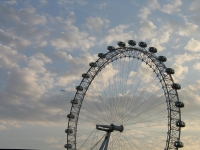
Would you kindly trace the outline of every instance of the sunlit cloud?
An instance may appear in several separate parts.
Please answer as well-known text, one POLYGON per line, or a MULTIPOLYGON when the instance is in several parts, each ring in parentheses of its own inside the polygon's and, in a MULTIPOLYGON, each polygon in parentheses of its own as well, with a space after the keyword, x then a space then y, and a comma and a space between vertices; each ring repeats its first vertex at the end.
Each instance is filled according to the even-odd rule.
POLYGON ((196 40, 193 38, 191 38, 188 42, 186 46, 185 45, 185 49, 191 51, 196 52, 200 51, 200 42, 196 40))

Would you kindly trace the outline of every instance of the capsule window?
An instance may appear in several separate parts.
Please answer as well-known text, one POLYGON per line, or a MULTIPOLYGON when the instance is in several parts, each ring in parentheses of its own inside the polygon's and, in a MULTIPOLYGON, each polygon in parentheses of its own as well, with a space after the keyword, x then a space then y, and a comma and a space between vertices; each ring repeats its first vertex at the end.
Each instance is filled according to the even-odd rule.
POLYGON ((71 144, 65 144, 64 147, 68 149, 69 147, 69 149, 73 147, 72 146, 71 144))
POLYGON ((81 91, 83 91, 83 87, 81 86, 76 86, 76 90, 81 91))
POLYGON ((157 53, 157 49, 154 47, 149 47, 149 52, 153 53, 157 53))
POLYGON ((89 65, 92 67, 97 67, 97 64, 93 62, 92 61, 89 65))
POLYGON ((175 83, 174 83, 170 86, 172 86, 172 88, 177 90, 181 89, 181 86, 179 84, 175 83))
POLYGON ((123 48, 124 47, 127 45, 123 42, 119 41, 117 44, 118 46, 123 48))
POLYGON ((83 75, 82 73, 82 77, 85 78, 89 78, 89 74, 84 73, 83 75))
POLYGON ((174 144, 175 147, 180 148, 184 146, 182 142, 178 141, 175 141, 174 144))
POLYGON ((128 43, 129 45, 134 46, 136 45, 136 42, 133 40, 129 40, 128 43))
POLYGON ((147 44, 144 42, 139 42, 138 45, 143 48, 147 47, 147 44))
POLYGON ((167 68, 166 71, 168 74, 174 74, 175 73, 174 69, 170 68, 167 68))
POLYGON ((175 106, 179 108, 183 108, 184 107, 184 103, 179 101, 176 101, 175 104, 175 106))
POLYGON ((103 58, 107 57, 106 56, 105 54, 101 53, 100 54, 99 52, 98 57, 103 58))
POLYGON ((70 134, 74 133, 73 132, 73 130, 71 129, 65 129, 65 133, 70 134))
POLYGON ((78 104, 78 101, 74 99, 70 101, 72 102, 70 103, 74 104, 78 104))
POLYGON ((186 123, 180 120, 179 119, 176 123, 176 126, 181 127, 185 127, 186 125, 184 124, 186 123))
POLYGON ((71 114, 69 114, 66 116, 70 119, 74 119, 76 117, 74 115, 70 113, 71 114))
POLYGON ((114 51, 115 49, 116 48, 112 46, 109 46, 106 48, 110 51, 114 51))
POLYGON ((162 62, 166 62, 167 60, 168 59, 164 56, 158 56, 158 60, 162 62))

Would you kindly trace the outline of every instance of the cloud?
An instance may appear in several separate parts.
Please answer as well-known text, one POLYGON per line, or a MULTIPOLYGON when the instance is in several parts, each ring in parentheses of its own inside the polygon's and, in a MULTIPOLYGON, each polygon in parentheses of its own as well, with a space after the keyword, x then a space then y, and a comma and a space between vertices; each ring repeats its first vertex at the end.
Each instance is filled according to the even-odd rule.
POLYGON ((188 42, 186 46, 184 48, 189 51, 196 52, 200 51, 200 42, 196 40, 193 38, 191 38, 188 42))
POLYGON ((198 70, 200 70, 200 63, 198 62, 193 65, 193 69, 198 70))
POLYGON ((193 14, 195 15, 191 16, 193 22, 196 22, 194 23, 199 24, 200 22, 200 15, 196 14, 193 14))
POLYGON ((59 140, 61 139, 57 139, 53 137, 49 137, 45 139, 44 139, 46 143, 51 144, 51 143, 55 144, 59 143, 59 140))
POLYGON ((84 31, 79 31, 79 28, 73 25, 73 24, 75 21, 75 16, 74 12, 71 12, 69 16, 66 21, 62 19, 59 17, 53 18, 51 17, 53 23, 57 21, 59 21, 61 26, 65 26, 64 28, 65 32, 60 32, 62 33, 58 34, 58 38, 54 38, 50 41, 52 46, 59 50, 63 49, 67 49, 67 51, 71 51, 71 49, 76 48, 81 49, 85 51, 93 46, 96 40, 94 37, 88 35, 88 33, 84 31))
POLYGON ((184 25, 182 25, 179 29, 178 34, 182 36, 189 36, 193 35, 196 31, 198 27, 199 26, 188 22, 185 22, 184 25))
POLYGON ((140 12, 138 16, 140 18, 144 20, 146 20, 149 14, 151 14, 151 9, 147 7, 143 7, 138 11, 140 12))
MULTIPOLYGON (((45 41, 42 39, 45 37, 51 37, 49 36, 52 32, 52 29, 51 29, 46 26, 42 26, 47 22, 46 18, 42 15, 37 14, 35 8, 31 7, 20 9, 16 9, 12 8, 7 5, 0 5, 0 10, 1 14, 0 17, 2 29, 0 31, 0 40, 3 45, 7 45, 18 50, 26 48, 28 46, 36 44, 38 46, 34 46, 36 47, 40 46, 41 41, 45 41)), ((43 45, 44 47, 44 42, 43 45)))
POLYGON ((172 48, 176 49, 180 49, 180 46, 182 45, 175 45, 177 46, 172 46, 172 48))
MULTIPOLYGON (((23 98, 34 99, 36 100, 41 97, 42 94, 48 89, 52 88, 53 82, 53 76, 55 76, 44 68, 45 64, 53 62, 47 57, 41 53, 36 54, 28 58, 26 56, 19 53, 15 50, 14 50, 9 47, 0 45, 1 50, 0 59, 1 67, 4 71, 9 72, 9 76, 7 78, 4 82, 6 82, 6 87, 4 87, 4 92, 8 93, 13 93, 10 95, 14 95, 17 97, 23 98), (27 64, 27 66, 21 67, 22 66, 18 65, 22 63, 27 64)), ((6 95, 5 93, 3 94, 6 95)))
POLYGON ((42 41, 39 46, 42 47, 48 46, 47 45, 47 41, 42 41))
POLYGON ((113 77, 119 73, 119 71, 116 66, 113 65, 115 64, 110 64, 108 65, 100 71, 96 77, 95 75, 95 78, 92 83, 89 89, 88 90, 87 95, 88 93, 87 97, 91 97, 103 95, 103 93, 107 93, 105 92, 110 90, 107 90, 111 84, 112 84, 118 80, 120 79, 118 78, 113 79, 115 78, 113 77))
POLYGON ((170 59, 174 59, 172 60, 176 62, 174 63, 181 65, 186 62, 194 61, 195 60, 199 60, 200 58, 200 54, 194 54, 196 55, 188 53, 183 53, 185 54, 175 55, 170 59))
POLYGON ((96 6, 97 7, 99 8, 97 9, 101 9, 99 10, 104 9, 108 6, 108 4, 104 2, 105 3, 102 3, 96 6))
POLYGON ((0 29, 0 39, 1 43, 5 45, 9 45, 10 47, 17 48, 23 48, 28 46, 32 43, 31 42, 25 39, 20 38, 8 33, 7 33, 4 31, 0 29))
POLYGON ((11 93, 14 95, 25 98, 34 99, 36 100, 41 97, 41 96, 44 92, 46 87, 45 87, 41 85, 37 84, 38 78, 37 74, 32 70, 27 68, 19 69, 21 68, 16 68, 12 70, 11 69, 11 74, 7 84, 7 86, 5 90, 9 93, 11 93))
POLYGON ((100 17, 92 18, 94 17, 90 17, 86 18, 86 21, 85 26, 89 29, 93 31, 101 31, 101 30, 103 27, 106 28, 108 27, 110 22, 109 21, 109 20, 98 18, 100 17))
POLYGON ((138 17, 144 20, 147 20, 148 16, 148 15, 152 13, 151 11, 157 9, 161 8, 160 7, 160 5, 157 0, 149 0, 147 3, 147 7, 142 7, 139 11, 139 13, 138 17))
POLYGON ((40 24, 43 25, 46 23, 46 18, 43 16, 36 14, 36 12, 35 8, 31 7, 23 9, 21 9, 16 13, 18 13, 18 17, 20 17, 21 22, 22 20, 26 22, 24 23, 28 23, 36 25, 40 24))
POLYGON ((171 34, 173 30, 168 28, 163 27, 163 29, 162 27, 159 31, 158 30, 156 34, 157 36, 152 38, 150 42, 150 46, 151 45, 155 47, 160 51, 164 50, 166 48, 162 46, 163 44, 167 43, 170 39, 171 34))
POLYGON ((163 5, 162 9, 160 10, 163 11, 164 13, 171 14, 177 12, 181 11, 180 10, 179 8, 182 4, 181 0, 177 0, 175 1, 171 1, 172 4, 167 4, 163 5))
POLYGON ((4 124, 8 125, 11 122, 16 122, 20 125, 22 122, 26 122, 30 124, 40 124, 44 126, 51 126, 54 124, 66 122, 66 115, 63 107, 57 108, 56 107, 60 105, 60 101, 62 101, 61 105, 65 105, 65 106, 68 110, 69 108, 66 103, 66 97, 64 96, 59 96, 57 95, 56 97, 50 96, 55 99, 54 100, 54 107, 51 103, 52 99, 48 99, 44 101, 36 101, 35 99, 25 98, 18 97, 12 94, 4 93, 0 92, 1 97, 5 100, 3 102, 1 99, 1 107, 4 108, 0 110, 0 115, 1 121, 5 121, 6 123, 4 124), (56 100, 57 102, 59 104, 56 104, 56 100), (55 98, 59 98, 59 100, 57 99, 55 98))
POLYGON ((195 1, 190 5, 189 9, 193 11, 199 10, 200 6, 200 1, 197 0, 195 1))
POLYGON ((157 27, 152 23, 154 22, 146 21, 141 21, 140 24, 140 31, 141 39, 143 40, 150 39, 155 36, 156 33, 155 30, 157 27))
POLYGON ((176 82, 179 82, 185 78, 185 74, 188 73, 188 68, 186 65, 185 67, 181 65, 174 63, 172 66, 172 67, 175 71, 175 74, 172 76, 174 77, 176 82))
POLYGON ((44 67, 45 63, 52 63, 52 60, 47 57, 43 54, 41 53, 37 53, 39 54, 35 54, 35 55, 30 57, 29 59, 30 59, 28 64, 29 70, 30 68, 33 72, 33 70, 38 73, 45 73, 46 71, 46 69, 44 67))
POLYGON ((16 0, 10 0, 5 2, 7 4, 8 4, 12 5, 17 4, 16 0))
MULTIPOLYGON (((0 75, 2 77, 3 72, 9 72, 9 73, 4 81, 7 84, 2 88, 3 85, 1 83, 1 89, 0 94, 1 100, 1 110, 0 114, 1 122, 6 121, 4 126, 14 121, 16 122, 21 121, 32 123, 45 123, 45 119, 48 122, 53 122, 57 120, 52 119, 56 116, 58 120, 63 120, 64 114, 61 108, 56 108, 52 109, 53 106, 50 108, 43 109, 52 102, 46 100, 42 101, 40 99, 46 99, 44 95, 48 93, 50 89, 54 88, 55 84, 55 79, 54 81, 55 74, 47 70, 45 65, 52 63, 52 60, 43 54, 42 53, 38 53, 29 57, 24 56, 26 55, 21 54, 7 46, 0 45, 1 52, 0 57, 0 62, 1 66, 0 70, 2 71, 0 75), (19 65, 23 63, 23 66, 19 65)), ((65 97, 59 99, 54 107, 58 106, 61 101, 65 102, 65 97)), ((48 100, 52 100, 49 97, 48 100)), ((50 94, 52 97, 52 93, 50 94)))
POLYGON ((42 40, 45 40, 42 38, 49 38, 52 33, 53 35, 53 30, 47 27, 39 27, 27 24, 19 24, 14 28, 10 28, 9 30, 9 34, 12 34, 13 36, 17 36, 27 40, 31 41, 32 44, 37 44, 37 45, 41 43, 42 40))
POLYGON ((21 98, 25 98, 34 99, 36 100, 42 96, 42 94, 53 87, 53 77, 54 75, 47 71, 44 67, 46 63, 51 63, 51 60, 48 58, 43 54, 39 53, 29 58, 21 54, 20 54, 8 47, 0 45, 1 51, 0 59, 1 67, 5 70, 9 71, 9 75, 5 81, 6 85, 3 90, 7 93, 11 93, 16 96, 21 98), (26 63, 28 64, 28 68, 24 67, 25 68, 21 68, 18 63, 26 63))
POLYGON ((1 67, 5 68, 9 70, 10 69, 19 67, 18 63, 19 65, 19 63, 24 61, 25 62, 27 61, 27 57, 25 55, 21 54, 20 54, 15 50, 14 50, 7 46, 4 46, 0 44, 1 53, 0 54, 0 61, 1 67))
POLYGON ((148 0, 148 4, 147 4, 149 8, 154 9, 152 10, 156 9, 159 9, 160 7, 160 5, 158 1, 156 0, 148 0))
POLYGON ((47 4, 48 3, 47 0, 40 0, 41 6, 43 6, 47 4))
POLYGON ((57 49, 67 49, 65 50, 70 51, 74 48, 78 48, 84 50, 86 50, 92 47, 93 45, 94 47, 95 38, 93 37, 89 37, 87 33, 85 32, 73 31, 75 32, 61 33, 60 32, 59 38, 52 39, 51 41, 51 45, 57 49))
MULTIPOLYGON (((52 135, 54 136, 50 135, 48 137, 42 138, 40 139, 39 137, 40 142, 41 141, 43 141, 47 144, 46 148, 49 149, 63 149, 63 146, 66 141, 66 139, 65 141, 66 135, 64 136, 52 135)), ((60 128, 61 127, 62 128, 64 127, 62 126, 58 127, 55 128, 60 128)), ((55 129, 54 131, 56 131, 55 129)))
POLYGON ((57 84, 61 86, 67 86, 71 83, 82 78, 81 75, 86 72, 89 68, 89 63, 94 61, 94 60, 96 57, 88 53, 84 54, 83 54, 78 57, 73 58, 70 54, 69 56, 66 52, 62 52, 58 51, 54 53, 56 55, 62 59, 63 59, 68 63, 70 67, 67 71, 60 74, 58 79, 57 84))
POLYGON ((47 22, 46 18, 42 15, 37 14, 35 8, 31 7, 26 8, 17 10, 17 9, 12 8, 5 5, 0 5, 0 11, 1 15, 0 16, 1 24, 5 27, 12 26, 12 25, 17 23, 22 24, 38 25, 45 25, 46 21, 47 22), (8 17, 3 17, 6 16, 8 17))
POLYGON ((173 35, 173 30, 175 30, 177 25, 169 21, 165 22, 164 25, 158 28, 153 22, 149 21, 141 21, 140 24, 140 29, 139 34, 141 39, 142 38, 144 40, 150 40, 150 44, 149 45, 157 48, 159 52, 165 49, 165 47, 164 45, 170 41, 171 37, 172 33, 173 35))
MULTIPOLYGON (((187 125, 186 129, 188 129, 189 125, 190 126, 193 128, 192 131, 190 130, 185 131, 185 129, 181 134, 184 136, 181 136, 181 142, 182 140, 184 144, 184 148, 187 149, 199 149, 200 142, 199 141, 199 136, 195 135, 191 135, 191 133, 197 133, 197 131, 196 131, 199 127, 198 128, 198 123, 195 122, 195 123, 188 122, 187 125), (189 135, 185 135, 187 134, 183 132, 189 132, 189 135), (197 127, 194 127, 195 126, 197 127)), ((193 119, 192 121, 194 121, 193 119)))
POLYGON ((3 125, 0 125, 0 131, 8 129, 7 128, 7 127, 3 125))
POLYGON ((109 30, 108 31, 108 35, 104 37, 104 38, 101 42, 101 43, 105 43, 110 44, 114 41, 125 41, 133 38, 133 31, 126 32, 125 30, 129 28, 130 27, 132 26, 130 25, 120 25, 118 26, 117 26, 109 30))
POLYGON ((82 0, 58 0, 57 4, 58 3, 60 5, 71 4, 76 3, 80 5, 85 5, 89 2, 82 0))
POLYGON ((39 53, 32 56, 30 57, 28 61, 28 67, 22 68, 20 68, 17 64, 16 66, 11 68, 10 71, 10 76, 7 82, 7 86, 5 90, 7 92, 20 97, 23 98, 35 99, 36 100, 40 98, 47 90, 47 89, 51 89, 53 85, 53 74, 52 74, 45 69, 44 66, 47 63, 51 63, 51 60, 41 53, 39 53))
POLYGON ((186 87, 180 90, 179 92, 179 96, 180 100, 184 102, 185 103, 184 112, 185 112, 184 114, 185 118, 189 118, 188 119, 191 117, 191 113, 193 112, 195 113, 199 113, 200 99, 199 93, 200 87, 200 80, 197 80, 195 84, 190 84, 186 87))

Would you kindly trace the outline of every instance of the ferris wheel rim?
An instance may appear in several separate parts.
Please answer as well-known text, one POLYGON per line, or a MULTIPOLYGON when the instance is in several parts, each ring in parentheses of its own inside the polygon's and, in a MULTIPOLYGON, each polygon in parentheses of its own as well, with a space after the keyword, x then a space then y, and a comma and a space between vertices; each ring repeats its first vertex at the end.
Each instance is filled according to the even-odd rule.
MULTIPOLYGON (((71 128, 70 123, 74 122, 75 127, 73 130, 75 131, 74 140, 75 141, 69 141, 68 138, 69 135, 67 135, 67 144, 75 142, 74 143, 76 149, 76 140, 77 126, 79 118, 79 115, 84 97, 85 96, 90 85, 101 70, 112 61, 113 58, 117 57, 116 60, 119 59, 118 55, 127 52, 136 52, 145 54, 146 59, 145 59, 139 55, 137 56, 139 57, 131 57, 139 59, 145 62, 146 64, 150 66, 148 61, 151 60, 151 64, 152 63, 156 66, 154 72, 157 73, 159 79, 162 81, 163 91, 165 94, 167 104, 168 114, 168 124, 168 133, 166 145, 167 149, 170 146, 171 134, 172 128, 175 126, 172 126, 172 120, 175 118, 171 118, 172 114, 173 113, 171 107, 175 105, 173 104, 174 100, 168 100, 170 96, 169 87, 167 87, 168 83, 165 83, 170 81, 165 81, 166 77, 162 77, 167 75, 168 80, 170 80, 172 84, 173 83, 174 83, 172 76, 169 74, 165 75, 163 71, 167 68, 163 62, 159 61, 157 56, 153 53, 149 53, 145 48, 142 48, 130 46, 131 47, 118 48, 113 51, 110 51, 104 54, 106 58, 99 58, 93 63, 98 65, 95 67, 91 66, 86 73, 87 74, 91 75, 91 79, 88 83, 84 83, 85 78, 82 79, 79 86, 84 86, 85 91, 83 92, 77 91, 74 97, 75 100, 77 96, 78 97, 83 97, 79 99, 81 102, 78 108, 76 104, 72 104, 71 109, 69 114, 74 113, 73 109, 77 109, 78 111, 77 116, 75 121, 71 121, 69 118, 68 124, 68 128, 71 128), (93 69, 97 67, 98 69, 93 69), (99 64, 100 64, 102 65, 100 67, 99 64), (160 64, 160 66, 156 65, 160 64), (161 68, 164 70, 159 69, 161 68)), ((177 90, 174 89, 173 92, 176 96, 176 101, 179 101, 177 90)), ((178 119, 181 119, 181 113, 180 108, 177 113, 178 115, 178 119)), ((178 137, 176 137, 176 139, 180 139, 181 128, 179 128, 178 133, 178 137)), ((128 57, 124 55, 123 55, 122 57, 128 57)), ((171 142, 171 143, 175 143, 173 142, 175 141, 171 142)))

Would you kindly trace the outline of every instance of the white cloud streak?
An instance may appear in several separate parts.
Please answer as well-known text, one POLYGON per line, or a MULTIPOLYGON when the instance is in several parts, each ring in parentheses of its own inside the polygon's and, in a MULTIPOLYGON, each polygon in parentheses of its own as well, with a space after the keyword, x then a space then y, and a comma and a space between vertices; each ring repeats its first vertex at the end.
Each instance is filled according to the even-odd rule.
POLYGON ((184 48, 189 51, 196 52, 200 51, 200 42, 196 40, 193 38, 191 38, 188 42, 186 46, 184 48))
POLYGON ((200 6, 200 1, 197 0, 193 1, 194 2, 190 5, 189 9, 193 11, 199 10, 200 6))
POLYGON ((130 27, 132 26, 130 25, 120 25, 118 26, 117 26, 109 30, 108 31, 108 35, 106 36, 105 37, 101 42, 101 43, 105 43, 110 44, 114 41, 125 41, 129 39, 132 39, 133 37, 133 31, 129 31, 127 34, 125 30, 130 27))
POLYGON ((175 1, 171 1, 171 4, 167 4, 163 5, 162 9, 161 9, 164 13, 171 14, 181 11, 180 10, 179 8, 182 4, 181 0, 177 0, 175 1))
POLYGON ((106 28, 109 26, 110 21, 105 19, 102 19, 98 17, 94 18, 95 17, 90 17, 86 18, 86 21, 85 26, 89 29, 93 31, 101 31, 103 27, 106 28))
POLYGON ((197 30, 198 29, 198 25, 193 24, 188 22, 185 22, 184 25, 182 25, 179 29, 178 34, 182 36, 190 36, 194 34, 197 30))

